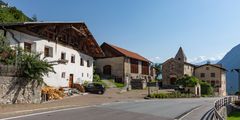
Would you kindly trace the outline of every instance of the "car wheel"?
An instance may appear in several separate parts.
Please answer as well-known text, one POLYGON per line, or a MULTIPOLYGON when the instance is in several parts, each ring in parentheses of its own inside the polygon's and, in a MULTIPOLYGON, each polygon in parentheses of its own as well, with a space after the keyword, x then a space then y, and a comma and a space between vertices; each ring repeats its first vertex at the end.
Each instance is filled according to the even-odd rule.
POLYGON ((98 94, 103 94, 103 92, 102 91, 98 91, 98 94))

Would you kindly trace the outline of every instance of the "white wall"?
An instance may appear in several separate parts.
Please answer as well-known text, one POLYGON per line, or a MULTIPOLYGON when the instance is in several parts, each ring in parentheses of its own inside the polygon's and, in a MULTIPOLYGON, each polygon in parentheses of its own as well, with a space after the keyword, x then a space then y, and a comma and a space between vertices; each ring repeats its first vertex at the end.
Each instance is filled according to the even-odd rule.
MULTIPOLYGON (((20 42, 20 46, 24 48, 24 42, 27 42, 32 44, 32 51, 38 53, 44 53, 44 50, 45 46, 50 47, 53 49, 53 57, 47 57, 46 60, 51 61, 55 61, 60 59, 61 58, 61 54, 62 52, 66 53, 66 60, 68 60, 68 63, 64 64, 59 64, 54 66, 54 71, 55 69, 56 73, 51 73, 47 76, 44 77, 44 81, 50 86, 59 87, 66 87, 69 85, 68 82, 69 76, 70 74, 74 74, 74 83, 84 83, 82 82, 87 81, 91 82, 93 78, 93 59, 92 57, 85 54, 78 52, 80 51, 75 50, 68 46, 64 46, 60 44, 57 44, 53 42, 50 42, 47 40, 35 37, 16 31, 11 30, 15 35, 15 36, 20 42), (75 55, 75 63, 71 63, 71 55, 75 55), (84 66, 80 66, 80 58, 83 58, 84 62, 84 66), (87 60, 91 61, 90 62, 90 67, 87 67, 87 60), (65 72, 65 78, 62 78, 62 72, 65 72)), ((11 46, 12 45, 17 45, 17 44, 13 39, 10 34, 11 33, 7 33, 7 37, 10 41, 11 46)), ((41 57, 42 59, 44 56, 44 54, 42 54, 41 57)))

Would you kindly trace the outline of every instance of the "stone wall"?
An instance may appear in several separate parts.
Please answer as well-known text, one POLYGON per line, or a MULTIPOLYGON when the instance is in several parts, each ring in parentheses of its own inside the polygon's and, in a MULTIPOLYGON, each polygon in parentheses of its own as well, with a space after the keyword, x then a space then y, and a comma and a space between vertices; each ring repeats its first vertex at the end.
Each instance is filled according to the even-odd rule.
POLYGON ((102 75, 103 74, 103 70, 104 66, 109 65, 111 66, 111 75, 116 77, 120 77, 123 78, 123 71, 124 57, 114 57, 112 58, 108 58, 98 59, 95 61, 97 70, 95 71, 98 73, 102 75))
POLYGON ((147 86, 146 80, 144 79, 132 79, 131 81, 131 85, 132 89, 145 89, 147 86))
POLYGON ((0 104, 7 104, 24 103, 40 103, 41 101, 41 91, 42 83, 41 85, 36 82, 36 81, 28 83, 26 81, 24 78, 12 77, 6 77, 0 76, 0 104))
POLYGON ((181 62, 172 58, 163 63, 162 68, 162 75, 163 79, 162 83, 164 87, 165 86, 171 85, 171 78, 175 78, 176 80, 180 78, 184 75, 184 63, 181 62))

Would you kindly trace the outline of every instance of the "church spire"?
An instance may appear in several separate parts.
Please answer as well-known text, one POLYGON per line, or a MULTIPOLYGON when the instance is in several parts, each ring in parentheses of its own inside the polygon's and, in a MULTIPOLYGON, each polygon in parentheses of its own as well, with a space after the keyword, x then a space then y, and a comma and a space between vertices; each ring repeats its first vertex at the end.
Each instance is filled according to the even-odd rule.
POLYGON ((175 57, 175 59, 180 61, 183 62, 187 62, 187 59, 183 51, 182 47, 180 47, 175 57))

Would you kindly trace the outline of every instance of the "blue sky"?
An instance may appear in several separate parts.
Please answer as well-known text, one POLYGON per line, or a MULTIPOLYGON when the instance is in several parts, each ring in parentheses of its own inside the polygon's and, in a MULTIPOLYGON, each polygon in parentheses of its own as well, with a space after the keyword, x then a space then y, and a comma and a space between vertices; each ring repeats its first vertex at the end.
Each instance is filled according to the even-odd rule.
POLYGON ((29 16, 36 14, 39 20, 46 21, 81 21, 85 22, 99 44, 106 42, 119 46, 138 53, 155 62, 162 62, 175 55, 179 47, 182 46, 189 61, 197 61, 203 59, 219 59, 225 55, 230 49, 240 43, 240 1, 236 0, 172 0, 37 0, 3 0, 11 5, 9 6, 15 6, 20 9, 29 16))

